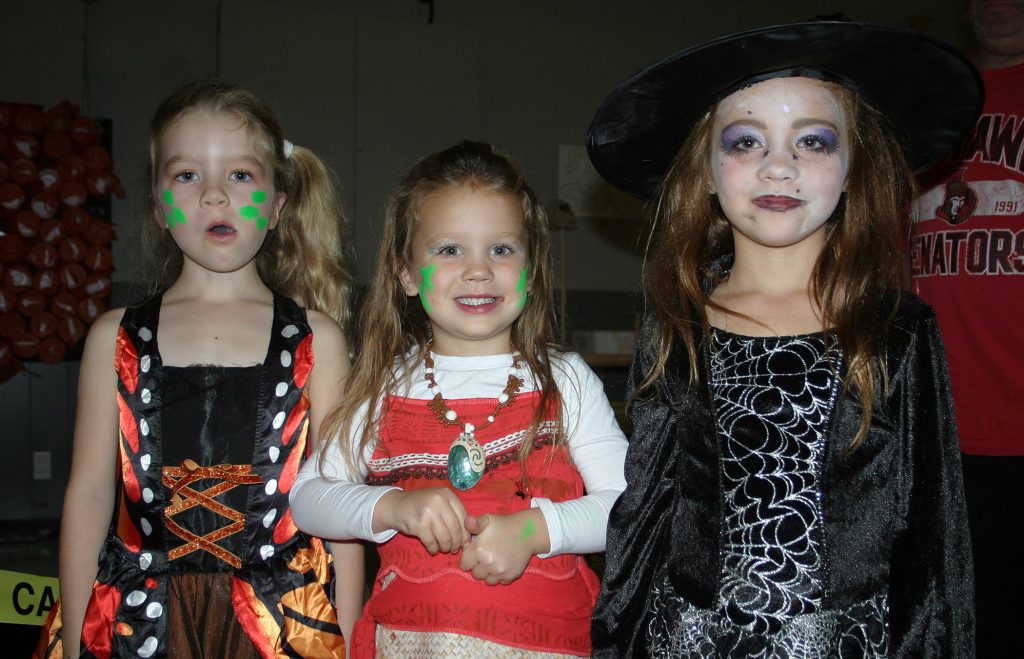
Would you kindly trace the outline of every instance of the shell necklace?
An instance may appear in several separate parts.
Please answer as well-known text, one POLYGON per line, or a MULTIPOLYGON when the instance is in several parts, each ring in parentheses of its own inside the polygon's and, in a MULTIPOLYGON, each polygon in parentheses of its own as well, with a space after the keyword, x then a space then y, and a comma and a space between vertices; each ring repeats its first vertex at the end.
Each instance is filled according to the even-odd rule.
POLYGON ((475 430, 483 428, 491 424, 502 409, 513 404, 524 382, 519 373, 521 358, 519 352, 513 353, 506 386, 497 399, 498 403, 494 410, 481 425, 476 426, 460 418, 457 413, 448 406, 435 379, 431 341, 428 345, 424 359, 425 377, 429 389, 433 396, 426 406, 443 426, 461 426, 463 430, 450 446, 447 461, 447 473, 449 482, 458 490, 468 490, 480 481, 486 468, 484 450, 475 438, 475 430))

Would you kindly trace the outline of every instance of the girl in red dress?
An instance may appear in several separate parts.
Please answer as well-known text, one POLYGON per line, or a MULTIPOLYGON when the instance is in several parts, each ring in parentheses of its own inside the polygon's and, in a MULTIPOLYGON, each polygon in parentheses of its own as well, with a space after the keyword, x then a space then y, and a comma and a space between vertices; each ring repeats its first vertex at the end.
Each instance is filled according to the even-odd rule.
POLYGON ((345 399, 329 427, 338 429, 316 464, 311 460, 297 478, 292 497, 296 523, 306 531, 330 538, 359 538, 378 542, 381 563, 372 594, 353 635, 352 656, 539 657, 590 655, 590 617, 599 583, 581 555, 604 550, 607 514, 622 488, 625 442, 599 381, 578 355, 554 348, 552 338, 552 274, 544 212, 515 164, 487 144, 465 142, 419 161, 394 192, 388 206, 376 274, 362 314, 361 345, 345 399))

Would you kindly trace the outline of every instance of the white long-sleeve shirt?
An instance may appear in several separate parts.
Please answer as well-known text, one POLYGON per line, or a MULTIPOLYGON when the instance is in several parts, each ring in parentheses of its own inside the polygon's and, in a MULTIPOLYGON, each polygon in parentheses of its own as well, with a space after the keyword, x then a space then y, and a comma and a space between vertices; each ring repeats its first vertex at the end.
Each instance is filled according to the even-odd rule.
MULTIPOLYGON (((612 506, 625 487, 624 464, 627 443, 605 395, 601 382, 577 353, 551 353, 553 375, 560 392, 570 455, 583 481, 587 493, 578 499, 555 502, 536 496, 530 506, 540 508, 548 527, 551 550, 544 557, 567 553, 590 553, 604 550, 608 516, 612 506)), ((372 533, 373 510, 380 498, 395 487, 363 484, 374 446, 368 446, 358 462, 361 466, 359 474, 348 473, 339 442, 332 440, 325 450, 323 473, 318 473, 319 455, 307 460, 297 475, 290 494, 291 511, 295 522, 303 531, 328 539, 359 539, 385 542, 395 535, 395 530, 372 533)), ((471 357, 434 355, 436 381, 446 400, 465 398, 496 398, 504 389, 512 359, 510 354, 471 357)), ((433 397, 426 384, 424 365, 419 362, 398 394, 408 398, 428 400, 433 397)), ((522 367, 523 392, 533 391, 536 387, 530 370, 522 367)), ((355 437, 366 420, 365 406, 352 426, 355 437)))

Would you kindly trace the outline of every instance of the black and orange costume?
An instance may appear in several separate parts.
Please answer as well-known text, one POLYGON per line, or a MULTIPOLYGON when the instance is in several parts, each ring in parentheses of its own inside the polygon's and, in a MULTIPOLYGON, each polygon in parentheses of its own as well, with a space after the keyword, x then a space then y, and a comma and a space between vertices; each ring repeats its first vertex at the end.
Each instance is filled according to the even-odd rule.
MULTIPOLYGON (((344 657, 344 645, 331 600, 333 569, 323 543, 296 530, 287 499, 298 467, 307 455, 309 402, 303 390, 313 365, 312 333, 303 310, 289 299, 275 297, 272 333, 264 364, 245 367, 207 366, 174 367, 162 365, 157 339, 161 294, 125 311, 118 333, 115 360, 118 379, 119 439, 116 505, 82 630, 82 657, 184 657, 188 656, 273 657, 344 657)), ((52 613, 39 655, 60 656, 60 606, 52 613)))

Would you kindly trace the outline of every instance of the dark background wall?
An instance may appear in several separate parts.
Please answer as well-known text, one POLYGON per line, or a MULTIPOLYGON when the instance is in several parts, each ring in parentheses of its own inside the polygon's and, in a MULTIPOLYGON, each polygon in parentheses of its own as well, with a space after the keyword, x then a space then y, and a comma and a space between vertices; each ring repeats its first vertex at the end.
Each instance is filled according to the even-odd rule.
MULTIPOLYGON (((81 105, 83 113, 112 120, 115 169, 130 192, 127 199, 114 201, 115 304, 125 304, 141 277, 134 259, 139 223, 132 210, 141 192, 147 122, 160 99, 183 81, 214 73, 246 84, 268 99, 282 116, 290 140, 316 150, 336 172, 354 232, 362 282, 371 270, 381 207, 394 178, 421 155, 468 136, 497 142, 520 160, 533 187, 545 203, 565 194, 575 179, 565 154, 579 153, 591 115, 605 94, 626 76, 670 52, 731 31, 841 11, 853 19, 919 27, 961 48, 966 45, 962 0, 940 3, 929 0, 860 0, 828 5, 819 0, 690 2, 675 0, 521 0, 517 1, 435 0, 433 24, 428 22, 430 5, 420 0, 298 1, 232 0, 179 3, 126 0, 0 1, 0 100, 49 106, 66 99, 81 105)), ((0 385, 0 521, 57 519, 69 465, 78 364, 66 362, 55 365, 30 364, 28 371, 0 385)), ((629 329, 643 304, 637 290, 642 260, 636 245, 643 224, 619 217, 582 216, 565 237, 564 251, 555 236, 556 257, 564 260, 572 329, 629 329)), ((621 379, 621 366, 604 370, 614 394, 621 379)))

